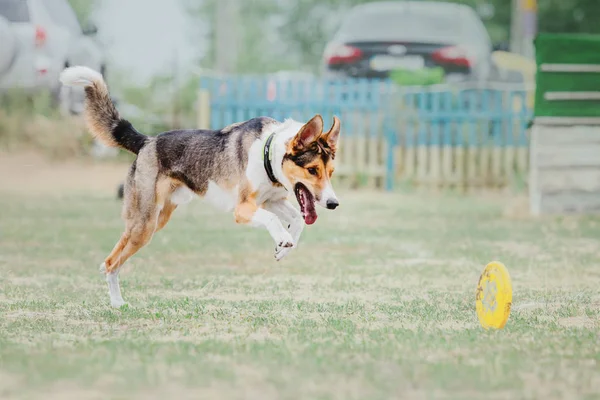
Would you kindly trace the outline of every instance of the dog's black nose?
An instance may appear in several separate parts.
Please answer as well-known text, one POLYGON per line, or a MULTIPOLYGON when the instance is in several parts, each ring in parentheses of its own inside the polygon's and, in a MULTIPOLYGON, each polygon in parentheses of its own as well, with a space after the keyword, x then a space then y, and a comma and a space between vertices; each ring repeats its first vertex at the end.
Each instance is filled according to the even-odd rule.
POLYGON ((331 209, 331 210, 335 209, 339 206, 339 202, 337 200, 333 199, 328 199, 326 203, 327 209, 331 209))

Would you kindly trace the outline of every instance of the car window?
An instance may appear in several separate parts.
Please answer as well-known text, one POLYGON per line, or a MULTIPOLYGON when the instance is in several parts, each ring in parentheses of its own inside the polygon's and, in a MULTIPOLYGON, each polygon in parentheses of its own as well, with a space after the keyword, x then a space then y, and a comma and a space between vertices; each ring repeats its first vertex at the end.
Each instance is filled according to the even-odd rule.
POLYGON ((410 41, 428 43, 454 44, 478 41, 485 41, 476 18, 467 13, 455 12, 439 12, 439 10, 423 9, 412 9, 400 7, 396 8, 367 10, 363 9, 359 12, 351 14, 343 23, 338 33, 345 41, 410 41))
POLYGON ((48 13, 54 22, 58 25, 62 26, 70 31, 74 35, 81 35, 81 28, 77 18, 73 10, 65 0, 45 0, 44 3, 48 13))
POLYGON ((11 22, 29 22, 29 12, 27 2, 24 0, 0 0, 0 15, 4 17, 11 22))

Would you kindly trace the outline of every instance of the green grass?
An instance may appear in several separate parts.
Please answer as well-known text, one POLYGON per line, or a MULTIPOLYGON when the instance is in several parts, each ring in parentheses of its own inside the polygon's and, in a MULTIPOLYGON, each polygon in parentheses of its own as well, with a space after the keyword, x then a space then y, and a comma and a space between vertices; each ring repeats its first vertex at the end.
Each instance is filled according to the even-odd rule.
POLYGON ((96 269, 121 234, 120 203, 96 194, 34 197, 3 194, 0 200, 0 398, 173 398, 343 399, 432 398, 470 399, 495 398, 591 398, 600 392, 600 345, 598 325, 600 314, 600 217, 504 218, 505 199, 344 193, 336 212, 321 210, 318 222, 304 231, 300 246, 278 264, 273 259, 274 246, 266 231, 236 226, 231 215, 221 214, 198 202, 177 211, 167 228, 155 236, 151 244, 132 259, 122 275, 123 296, 130 304, 120 311, 109 308, 107 288, 96 269), (514 286, 513 312, 504 331, 487 332, 480 328, 475 313, 475 287, 485 263, 497 259, 507 264, 514 286))

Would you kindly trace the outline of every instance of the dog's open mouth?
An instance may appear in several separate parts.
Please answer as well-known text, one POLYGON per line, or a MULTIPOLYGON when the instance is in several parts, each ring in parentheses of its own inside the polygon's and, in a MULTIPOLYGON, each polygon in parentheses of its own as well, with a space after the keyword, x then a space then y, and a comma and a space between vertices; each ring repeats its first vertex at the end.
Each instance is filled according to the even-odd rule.
POLYGON ((301 183, 297 183, 294 189, 296 197, 301 209, 302 214, 306 224, 309 225, 313 224, 317 219, 317 214, 315 208, 315 199, 312 193, 301 183))

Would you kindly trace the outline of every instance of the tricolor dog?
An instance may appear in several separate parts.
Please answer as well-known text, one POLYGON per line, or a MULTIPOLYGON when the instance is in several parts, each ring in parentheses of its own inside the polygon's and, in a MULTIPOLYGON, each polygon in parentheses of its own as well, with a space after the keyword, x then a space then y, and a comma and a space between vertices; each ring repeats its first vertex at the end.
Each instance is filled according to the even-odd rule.
POLYGON ((217 131, 203 130, 182 130, 166 132, 154 137, 142 135, 126 120, 121 118, 110 98, 107 86, 101 74, 86 67, 72 67, 62 71, 61 80, 64 85, 85 87, 86 96, 85 115, 87 126, 94 136, 106 145, 122 148, 138 155, 130 169, 125 183, 122 216, 125 221, 125 231, 101 267, 108 283, 111 305, 116 308, 125 304, 120 291, 118 273, 124 262, 148 243, 154 234, 166 225, 177 206, 191 201, 195 195, 204 197, 225 211, 233 212, 236 223, 266 228, 276 244, 275 257, 279 261, 298 243, 304 224, 313 224, 317 218, 315 204, 334 210, 339 204, 330 180, 334 169, 333 163, 340 131, 340 121, 335 116, 331 128, 325 133, 323 119, 318 114, 305 124, 290 120, 280 122, 266 117, 256 118, 229 126, 217 131), (300 212, 286 199, 292 191, 300 206, 300 212))

